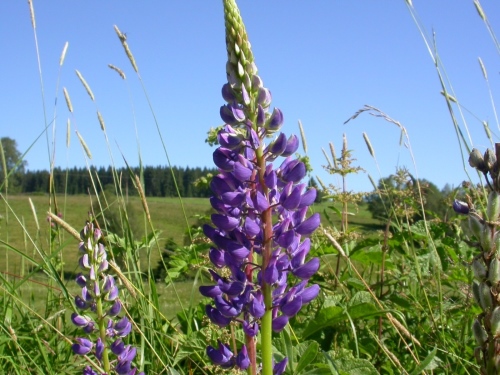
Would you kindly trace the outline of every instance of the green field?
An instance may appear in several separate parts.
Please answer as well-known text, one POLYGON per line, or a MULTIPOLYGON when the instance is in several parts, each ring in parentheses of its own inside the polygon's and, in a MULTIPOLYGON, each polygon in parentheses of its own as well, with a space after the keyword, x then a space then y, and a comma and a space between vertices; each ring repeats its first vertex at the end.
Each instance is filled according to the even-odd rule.
MULTIPOLYGON (((51 231, 50 223, 47 219, 47 212, 50 208, 48 195, 44 196, 10 195, 8 199, 8 206, 3 200, 0 204, 0 211, 2 218, 0 222, 0 239, 6 255, 0 259, 0 270, 16 275, 22 275, 31 268, 29 262, 17 253, 23 253, 38 260, 43 255, 48 256, 50 251, 49 242, 51 231)), ((186 217, 190 226, 198 221, 197 215, 206 215, 210 209, 210 204, 207 198, 183 198, 185 217, 179 198, 148 198, 147 202, 154 229, 159 232, 159 244, 162 248, 168 238, 172 238, 177 244, 181 245, 185 242, 187 229, 186 217)), ((83 227, 95 198, 81 195, 58 198, 57 203, 58 210, 65 221, 78 231, 83 227)), ((126 203, 130 224, 133 229, 135 240, 139 241, 146 235, 151 233, 151 228, 147 222, 143 207, 139 197, 129 197, 126 203)), ((75 270, 78 258, 78 245, 74 239, 62 230, 57 240, 62 246, 53 252, 61 250, 62 258, 65 264, 65 271, 71 272, 75 270)), ((350 225, 364 231, 368 231, 377 228, 378 222, 373 220, 363 204, 358 210, 352 210, 353 214, 349 216, 350 225)), ((329 207, 335 206, 329 201, 313 206, 313 210, 321 213, 323 223, 328 224, 325 211, 334 224, 340 223, 337 213, 329 207)), ((156 245, 152 252, 151 261, 153 265, 160 259, 156 245)), ((115 208, 118 202, 109 200, 108 205, 115 208)), ((52 207, 52 213, 57 210, 52 207)))

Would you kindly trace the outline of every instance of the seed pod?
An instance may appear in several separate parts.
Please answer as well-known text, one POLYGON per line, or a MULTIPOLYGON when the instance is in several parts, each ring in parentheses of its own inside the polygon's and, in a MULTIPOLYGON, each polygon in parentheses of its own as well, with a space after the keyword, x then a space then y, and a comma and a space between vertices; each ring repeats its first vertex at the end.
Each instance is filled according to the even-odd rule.
POLYGON ((489 225, 485 224, 481 232, 480 243, 483 250, 483 251, 488 252, 492 250, 493 241, 492 238, 492 233, 491 229, 489 225))
POLYGON ((481 346, 487 341, 487 334, 485 330, 482 326, 478 319, 475 319, 472 328, 474 336, 478 345, 481 346))
POLYGON ((480 300, 483 311, 486 311, 492 307, 493 302, 490 288, 486 283, 482 282, 481 284, 480 282, 480 300))
POLYGON ((500 258, 500 232, 498 231, 497 231, 494 236, 495 254, 495 256, 500 258))
POLYGON ((472 286, 472 293, 475 300, 477 304, 481 306, 480 289, 480 285, 477 281, 473 281, 472 286))
POLYGON ((491 260, 489 265, 488 274, 488 278, 492 285, 495 287, 500 280, 500 261, 495 255, 491 260))
POLYGON ((472 294, 474 297, 474 299, 479 306, 481 306, 481 287, 480 289, 479 284, 475 279, 472 283, 472 294))
POLYGON ((484 263, 480 257, 476 257, 472 262, 472 267, 475 278, 479 281, 483 281, 486 277, 487 273, 486 265, 485 267, 484 263))
POLYGON ((491 333, 495 336, 496 336, 500 335, 500 306, 498 306, 492 311, 491 316, 491 333))
POLYGON ((474 236, 478 239, 482 238, 480 237, 483 227, 478 217, 473 215, 469 215, 468 219, 469 225, 470 230, 474 236))
POLYGON ((498 193, 494 191, 490 192, 488 197, 487 212, 487 216, 489 221, 496 221, 498 218, 500 211, 500 198, 498 193))
POLYGON ((476 360, 477 363, 482 363, 482 348, 478 346, 479 347, 475 347, 474 352, 474 356, 476 360))

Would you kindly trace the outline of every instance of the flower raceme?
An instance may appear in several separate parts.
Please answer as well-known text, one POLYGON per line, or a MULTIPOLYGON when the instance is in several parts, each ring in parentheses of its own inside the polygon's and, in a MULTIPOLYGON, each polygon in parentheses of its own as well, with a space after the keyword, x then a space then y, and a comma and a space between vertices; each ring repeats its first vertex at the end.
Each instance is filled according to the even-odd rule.
MULTIPOLYGON (((132 325, 126 316, 118 317, 123 307, 119 298, 119 290, 114 277, 106 272, 109 266, 107 259, 107 252, 101 241, 102 232, 91 223, 87 223, 81 233, 80 251, 82 255, 79 261, 80 266, 85 271, 76 277, 77 284, 82 288, 81 295, 75 296, 75 305, 81 313, 72 313, 71 320, 76 326, 81 327, 88 337, 77 338, 72 346, 73 352, 78 355, 85 355, 93 353, 106 374, 133 375, 137 374, 137 369, 132 367, 132 362, 136 355, 136 348, 126 344, 121 340, 131 332, 132 325), (117 358, 111 361, 109 357, 110 352, 117 358)), ((89 366, 86 366, 83 371, 83 375, 100 375, 89 366)))
POLYGON ((210 187, 213 193, 210 202, 216 213, 211 216, 213 226, 204 225, 204 234, 214 243, 208 254, 216 270, 209 270, 216 285, 200 286, 200 294, 213 299, 213 305, 206 305, 206 313, 214 324, 224 328, 233 322, 241 325, 247 341, 240 349, 232 348, 219 341, 216 347, 208 346, 207 354, 214 363, 223 367, 253 368, 256 374, 255 337, 260 333, 262 337, 262 371, 271 366, 267 373, 280 374, 286 369, 287 358, 273 365, 270 342, 272 331, 280 332, 302 307, 314 299, 319 293, 319 285, 307 286, 308 281, 319 268, 319 258, 307 259, 311 244, 309 237, 320 224, 319 214, 307 215, 310 206, 316 198, 316 190, 300 182, 306 176, 306 167, 301 161, 292 157, 299 145, 297 135, 287 136, 279 132, 284 120, 282 111, 276 108, 270 111, 271 93, 258 75, 244 27, 234 0, 224 0, 228 57, 227 69, 228 82, 222 86, 222 96, 227 103, 220 108, 220 115, 225 124, 219 132, 217 138, 219 146, 213 153, 213 159, 220 173, 212 179, 210 187), (277 168, 272 163, 283 157, 277 168))

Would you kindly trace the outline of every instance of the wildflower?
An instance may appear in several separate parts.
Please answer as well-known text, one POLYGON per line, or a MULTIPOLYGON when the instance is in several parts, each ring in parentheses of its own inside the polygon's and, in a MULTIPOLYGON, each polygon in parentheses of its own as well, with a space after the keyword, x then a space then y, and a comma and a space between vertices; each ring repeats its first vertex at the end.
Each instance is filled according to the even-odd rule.
MULTIPOLYGON (((77 275, 75 281, 82 289, 81 294, 75 297, 75 306, 85 315, 74 312, 71 316, 71 320, 76 326, 81 327, 89 338, 77 338, 72 346, 73 352, 78 355, 94 354, 101 367, 109 374, 122 374, 131 375, 136 374, 137 369, 132 367, 132 362, 136 354, 136 349, 123 343, 122 339, 131 332, 132 324, 126 316, 119 317, 122 308, 122 304, 119 298, 119 290, 112 275, 105 273, 108 269, 107 252, 101 241, 102 232, 91 223, 87 223, 81 233, 81 240, 79 249, 82 254, 79 263, 84 272, 77 275), (114 353, 116 360, 110 361, 109 355, 114 353)), ((91 367, 87 366, 83 371, 83 375, 98 375, 91 367)))
MULTIPOLYGON (((284 122, 283 112, 277 108, 270 110, 271 94, 258 75, 244 26, 234 0, 224 0, 228 62, 226 66, 228 81, 222 88, 222 96, 227 103, 220 108, 220 115, 225 124, 216 137, 220 146, 214 151, 213 159, 220 173, 212 179, 210 187, 214 195, 209 201, 217 212, 211 216, 213 226, 204 225, 204 233, 214 244, 208 255, 216 269, 209 270, 216 285, 200 287, 200 294, 213 299, 213 305, 207 305, 206 312, 211 321, 222 328, 233 322, 240 323, 246 336, 246 343, 234 354, 226 344, 219 342, 217 348, 208 345, 207 354, 214 363, 223 367, 236 367, 243 370, 251 366, 257 368, 255 352, 256 334, 262 334, 263 367, 273 367, 270 342, 272 331, 280 332, 292 317, 296 315, 304 305, 312 301, 320 293, 318 284, 306 288, 307 282, 319 268, 319 258, 307 259, 310 249, 310 240, 301 237, 311 235, 321 222, 317 213, 307 217, 308 209, 316 197, 315 189, 305 189, 306 185, 299 182, 306 176, 306 167, 301 161, 292 157, 299 144, 295 135, 289 137, 279 132, 284 122), (272 163, 280 157, 285 158, 277 168, 272 163), (216 270, 226 268, 228 277, 224 277, 216 270)), ((274 373, 281 374, 286 369, 287 358, 275 365, 274 373)))

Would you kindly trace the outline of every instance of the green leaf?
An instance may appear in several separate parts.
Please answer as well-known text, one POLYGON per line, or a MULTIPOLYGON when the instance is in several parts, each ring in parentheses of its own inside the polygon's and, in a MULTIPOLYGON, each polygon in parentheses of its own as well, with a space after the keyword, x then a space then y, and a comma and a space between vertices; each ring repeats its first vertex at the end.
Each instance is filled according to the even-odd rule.
MULTIPOLYGON (((302 336, 305 338, 320 330, 334 325, 340 322, 348 319, 345 308, 338 306, 333 306, 321 309, 314 319, 309 324, 305 329, 302 336)), ((352 319, 370 318, 384 314, 385 312, 377 309, 372 303, 361 303, 350 307, 346 310, 351 318, 352 319)))
POLYGON ((287 326, 285 330, 282 331, 281 338, 282 344, 288 358, 288 365, 291 370, 295 373, 294 369, 295 367, 293 352, 293 346, 290 335, 289 330, 289 326, 287 326))
POLYGON ((335 360, 335 363, 337 368, 341 374, 352 375, 380 375, 376 369, 369 361, 365 359, 353 358, 347 358, 346 357, 335 360))
POLYGON ((437 347, 435 347, 419 365, 412 371, 410 375, 417 375, 421 373, 424 370, 428 369, 428 366, 430 366, 434 359, 436 355, 437 351, 437 347))
POLYGON ((316 357, 318 353, 319 349, 319 345, 316 341, 312 341, 300 358, 300 359, 294 372, 295 373, 299 373, 307 367, 316 357))

